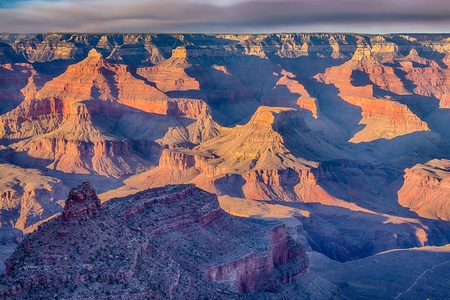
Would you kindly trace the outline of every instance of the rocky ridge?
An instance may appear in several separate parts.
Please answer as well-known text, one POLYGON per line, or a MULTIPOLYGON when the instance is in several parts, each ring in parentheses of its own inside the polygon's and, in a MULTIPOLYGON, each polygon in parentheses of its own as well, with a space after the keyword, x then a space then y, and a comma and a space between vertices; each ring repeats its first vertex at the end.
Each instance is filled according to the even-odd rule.
POLYGON ((302 246, 295 242, 286 231, 286 227, 279 222, 255 221, 231 216, 221 210, 216 197, 191 185, 169 186, 164 188, 150 189, 128 197, 110 200, 101 207, 94 189, 87 181, 71 190, 62 215, 40 226, 38 230, 25 238, 11 258, 6 261, 6 275, 1 282, 1 295, 19 299, 29 296, 52 297, 56 294, 62 297, 81 298, 112 294, 121 299, 136 299, 149 296, 181 299, 187 297, 210 296, 218 298, 258 298, 277 299, 282 295, 301 295, 316 298, 324 296, 334 298, 336 291, 329 287, 323 290, 296 290, 301 284, 303 275, 308 269, 308 261, 302 246), (92 289, 86 289, 83 285, 89 285, 92 289), (28 274, 33 269, 33 275, 28 274))
POLYGON ((44 219, 61 211, 59 190, 87 179, 98 186, 103 200, 153 187, 190 182, 227 200, 227 211, 246 217, 283 219, 296 239, 307 240, 313 249, 341 261, 352 260, 395 248, 421 247, 448 243, 448 208, 446 204, 446 161, 450 158, 448 100, 449 35, 373 35, 324 34, 280 34, 260 35, 78 34, 0 35, 5 44, 1 56, 0 93, 7 104, 0 119, 1 142, 0 157, 3 165, 13 166, 14 179, 3 182, 1 224, 30 231, 44 219), (27 173, 37 169, 45 182, 58 182, 54 190, 32 184, 26 187, 27 173))

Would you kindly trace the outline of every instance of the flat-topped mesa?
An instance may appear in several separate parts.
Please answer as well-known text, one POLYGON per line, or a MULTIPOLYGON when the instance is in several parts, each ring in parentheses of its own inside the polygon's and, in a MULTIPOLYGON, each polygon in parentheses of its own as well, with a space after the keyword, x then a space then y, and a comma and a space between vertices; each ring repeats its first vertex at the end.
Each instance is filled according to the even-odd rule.
POLYGON ((101 209, 102 205, 100 200, 96 194, 96 191, 88 181, 84 181, 82 184, 70 190, 68 198, 67 198, 62 216, 63 223, 67 225, 74 225, 79 223, 79 221, 86 221, 101 209))

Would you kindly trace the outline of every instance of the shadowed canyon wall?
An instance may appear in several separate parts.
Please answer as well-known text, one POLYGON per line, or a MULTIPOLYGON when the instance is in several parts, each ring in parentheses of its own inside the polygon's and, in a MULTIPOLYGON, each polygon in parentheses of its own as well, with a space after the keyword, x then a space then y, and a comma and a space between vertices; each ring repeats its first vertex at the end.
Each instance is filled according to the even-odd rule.
MULTIPOLYGON (((15 227, 29 233, 44 220, 62 211, 68 187, 88 179, 96 185, 102 201, 169 184, 192 183, 204 190, 218 195, 220 203, 227 206, 227 212, 245 217, 289 219, 289 230, 307 241, 312 248, 340 261, 352 260, 390 249, 445 244, 450 240, 447 178, 449 174, 450 144, 448 129, 450 125, 450 36, 443 34, 379 35, 340 34, 263 34, 259 35, 147 34, 23 34, 0 34, 0 161, 3 175, 0 179, 0 221, 2 227, 15 227)), ((245 276, 229 271, 227 264, 218 264, 207 276, 230 284, 239 290, 258 289, 256 282, 246 282, 245 276)), ((271 261, 271 255, 246 257, 236 263, 246 267, 251 259, 271 261)), ((273 264, 261 269, 261 277, 277 266, 273 264)), ((275 280, 289 281, 289 275, 283 276, 275 280)))

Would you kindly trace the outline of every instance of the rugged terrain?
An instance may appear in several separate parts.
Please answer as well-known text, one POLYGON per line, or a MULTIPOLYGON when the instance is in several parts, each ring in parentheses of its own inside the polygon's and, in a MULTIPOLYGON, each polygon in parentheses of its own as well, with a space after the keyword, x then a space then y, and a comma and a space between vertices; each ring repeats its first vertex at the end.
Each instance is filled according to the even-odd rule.
POLYGON ((6 276, 1 280, 0 295, 13 299, 58 297, 62 298, 87 299, 113 295, 114 299, 171 298, 180 299, 206 297, 218 299, 250 298, 259 299, 282 298, 286 296, 314 298, 335 298, 338 290, 325 281, 310 275, 303 277, 309 267, 309 261, 302 246, 294 241, 288 233, 285 225, 280 222, 260 221, 232 216, 221 210, 216 196, 189 185, 172 186, 147 190, 125 198, 115 198, 102 205, 93 188, 89 182, 84 182, 69 192, 62 215, 42 224, 37 231, 27 236, 14 253, 6 262, 6 276), (318 283, 320 288, 314 289, 318 283))
POLYGON ((218 196, 221 207, 229 213, 247 218, 283 220, 293 239, 330 258, 342 262, 356 260, 394 249, 447 245, 450 239, 448 179, 450 172, 450 70, 450 34, 365 35, 355 34, 262 34, 258 35, 146 34, 0 34, 0 41, 0 221, 2 227, 14 227, 30 233, 43 221, 62 211, 68 189, 87 179, 97 187, 101 201, 171 184, 191 183, 218 196))

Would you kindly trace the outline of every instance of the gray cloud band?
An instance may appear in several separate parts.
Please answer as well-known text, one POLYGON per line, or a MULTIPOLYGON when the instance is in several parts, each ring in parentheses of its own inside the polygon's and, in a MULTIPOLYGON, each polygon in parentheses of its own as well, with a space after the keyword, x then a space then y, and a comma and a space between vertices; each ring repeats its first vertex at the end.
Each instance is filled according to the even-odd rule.
POLYGON ((176 2, 132 0, 127 1, 101 0, 92 1, 79 0, 75 1, 37 1, 19 2, 7 9, 0 9, 0 31, 5 32, 33 32, 76 31, 80 32, 107 31, 125 32, 129 31, 152 32, 240 32, 282 31, 287 28, 292 29, 312 28, 316 25, 335 25, 338 29, 343 24, 363 26, 371 26, 380 24, 386 27, 399 25, 421 24, 427 28, 450 28, 442 25, 450 25, 450 1, 444 0, 419 1, 413 0, 381 0, 375 1, 345 0, 339 1, 333 0, 267 1, 242 1, 227 5, 213 5, 200 1, 180 1, 176 2))

